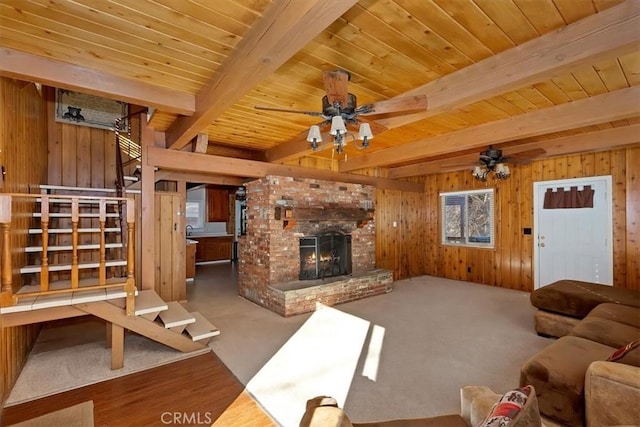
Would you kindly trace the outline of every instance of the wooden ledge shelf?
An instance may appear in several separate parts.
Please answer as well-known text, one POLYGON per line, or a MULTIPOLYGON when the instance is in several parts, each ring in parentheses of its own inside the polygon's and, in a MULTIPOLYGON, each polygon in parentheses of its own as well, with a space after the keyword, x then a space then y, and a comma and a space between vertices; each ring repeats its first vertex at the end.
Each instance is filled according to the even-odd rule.
POLYGON ((276 206, 274 219, 283 221, 283 229, 293 229, 298 221, 342 221, 355 222, 358 228, 362 228, 372 221, 374 211, 361 208, 331 207, 298 207, 276 206))

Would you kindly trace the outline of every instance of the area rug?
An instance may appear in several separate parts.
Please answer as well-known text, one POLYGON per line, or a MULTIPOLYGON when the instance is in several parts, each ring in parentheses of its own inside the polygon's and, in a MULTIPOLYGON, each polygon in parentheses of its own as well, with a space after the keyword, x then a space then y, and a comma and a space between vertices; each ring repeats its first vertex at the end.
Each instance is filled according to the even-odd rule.
POLYGON ((5 403, 6 407, 80 387, 148 369, 209 352, 211 348, 207 347, 202 350, 190 353, 183 353, 143 337, 130 333, 125 335, 124 367, 118 370, 110 370, 111 350, 106 346, 105 333, 105 323, 99 319, 89 318, 69 324, 47 327, 42 330, 14 387, 5 403))
POLYGON ((76 427, 94 427, 93 406, 93 401, 87 401, 82 403, 66 408, 55 411, 20 423, 14 424, 10 427, 51 427, 55 426, 76 427))

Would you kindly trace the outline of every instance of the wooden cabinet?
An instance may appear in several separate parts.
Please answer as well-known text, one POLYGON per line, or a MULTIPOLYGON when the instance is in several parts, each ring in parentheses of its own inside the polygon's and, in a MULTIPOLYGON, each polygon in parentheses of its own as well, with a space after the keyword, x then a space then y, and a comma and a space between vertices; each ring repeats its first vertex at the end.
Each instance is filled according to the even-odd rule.
POLYGON ((198 241, 196 252, 196 261, 199 262, 210 261, 227 260, 231 259, 233 238, 232 236, 223 236, 219 237, 193 237, 192 239, 198 241))
POLYGON ((186 246, 186 279, 195 278, 196 267, 195 265, 196 261, 196 257, 197 243, 190 243, 188 242, 186 246))
POLYGON ((229 222, 229 190, 212 187, 207 187, 207 218, 208 222, 229 222))

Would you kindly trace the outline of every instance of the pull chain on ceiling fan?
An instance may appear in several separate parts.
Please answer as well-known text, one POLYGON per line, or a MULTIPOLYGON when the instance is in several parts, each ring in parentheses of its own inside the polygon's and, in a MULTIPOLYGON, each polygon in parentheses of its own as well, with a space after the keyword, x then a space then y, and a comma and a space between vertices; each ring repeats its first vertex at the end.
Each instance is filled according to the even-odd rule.
POLYGON ((274 107, 257 106, 253 107, 260 110, 305 114, 322 118, 323 122, 311 126, 305 139, 310 143, 312 149, 316 151, 321 148, 322 136, 321 129, 331 125, 329 133, 333 138, 333 146, 337 153, 342 153, 349 137, 353 140, 354 146, 362 150, 369 146, 369 141, 374 138, 373 131, 380 133, 386 131, 386 127, 362 116, 371 115, 414 112, 426 109, 427 103, 425 95, 403 97, 357 106, 357 97, 353 94, 348 92, 348 82, 352 76, 346 70, 336 70, 323 72, 323 81, 326 94, 322 99, 322 112, 294 110, 274 107), (348 132, 347 126, 356 126, 359 124, 358 136, 348 132))

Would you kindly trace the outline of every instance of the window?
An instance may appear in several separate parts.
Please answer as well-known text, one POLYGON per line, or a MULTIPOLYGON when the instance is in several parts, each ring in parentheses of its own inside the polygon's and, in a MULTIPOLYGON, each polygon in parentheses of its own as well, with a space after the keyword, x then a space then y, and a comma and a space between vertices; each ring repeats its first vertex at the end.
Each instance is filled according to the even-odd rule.
POLYGON ((200 201, 186 201, 186 226, 190 226, 195 229, 203 229, 203 203, 200 201))
POLYGON ((494 193, 492 188, 488 190, 481 190, 461 192, 441 193, 442 244, 461 245, 494 248, 494 193))

